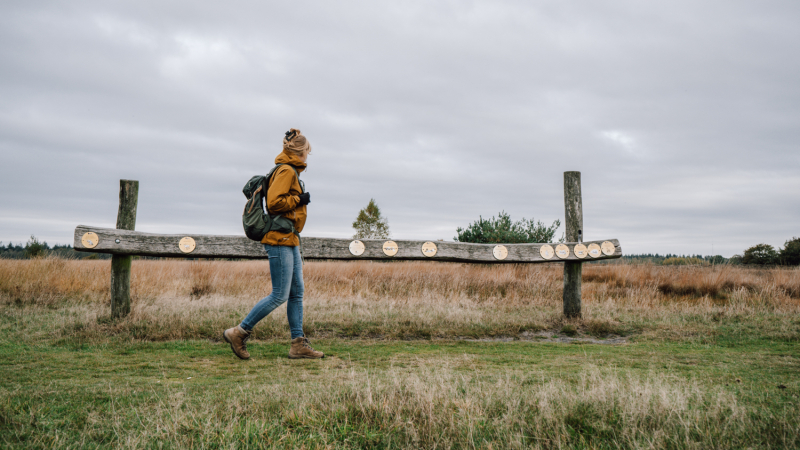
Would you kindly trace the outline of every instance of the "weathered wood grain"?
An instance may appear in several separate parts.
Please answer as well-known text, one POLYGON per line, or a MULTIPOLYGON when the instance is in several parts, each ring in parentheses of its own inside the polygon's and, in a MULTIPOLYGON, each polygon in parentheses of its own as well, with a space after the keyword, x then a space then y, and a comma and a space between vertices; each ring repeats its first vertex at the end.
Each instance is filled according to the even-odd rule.
MULTIPOLYGON (((131 307, 130 288, 130 281, 132 256, 116 254, 112 256, 110 287, 112 317, 126 317, 130 312, 131 307)), ((134 230, 135 226, 138 201, 139 182, 135 180, 120 180, 119 204, 116 228, 123 230, 134 230)))
POLYGON ((116 229, 135 230, 135 226, 138 206, 138 200, 139 182, 136 180, 120 180, 119 202, 116 229))
MULTIPOLYGON (((582 209, 581 172, 570 171, 572 172, 564 172, 565 231, 566 240, 579 243, 582 239, 583 221, 582 209)), ((581 317, 581 294, 582 262, 569 261, 564 264, 563 312, 566 317, 581 317)))
MULTIPOLYGON (((185 234, 163 235, 80 225, 75 229, 74 246, 76 251, 107 253, 122 255, 134 255, 164 257, 205 258, 239 258, 262 259, 268 257, 262 245, 243 236, 232 236, 185 234), (81 242, 81 237, 88 231, 97 233, 100 243, 94 248, 85 248, 81 242), (179 239, 189 236, 196 241, 196 249, 190 253, 182 253, 178 246, 179 239)), ((424 260, 484 263, 537 263, 566 261, 554 256, 551 260, 542 259, 538 251, 543 244, 504 244, 508 250, 508 257, 501 261, 495 259, 492 253, 495 244, 480 244, 434 241, 439 249, 434 257, 425 257, 420 250, 425 240, 394 240, 399 246, 398 254, 389 258, 382 251, 383 240, 362 240, 366 248, 361 256, 353 256, 349 250, 350 239, 302 237, 302 245, 304 259, 379 260, 424 260)), ((618 239, 607 239, 615 245, 614 255, 580 259, 572 251, 575 243, 567 243, 571 253, 567 261, 586 261, 618 258, 623 255, 618 239)), ((595 242, 599 245, 604 241, 591 241, 584 244, 595 242)))

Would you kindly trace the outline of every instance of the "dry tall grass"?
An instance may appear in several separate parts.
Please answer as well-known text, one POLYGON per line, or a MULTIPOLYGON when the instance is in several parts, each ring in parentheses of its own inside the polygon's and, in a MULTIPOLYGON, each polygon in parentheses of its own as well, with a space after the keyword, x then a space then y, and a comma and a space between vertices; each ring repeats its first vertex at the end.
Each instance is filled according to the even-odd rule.
MULTIPOLYGON (((522 333, 558 328, 561 324, 562 269, 560 265, 478 265, 424 262, 377 263, 367 262, 308 262, 304 268, 306 288, 305 323, 308 335, 370 336, 395 338, 518 336, 522 333)), ((108 320, 109 261, 34 260, 0 260, 0 303, 21 309, 40 307, 67 307, 76 326, 113 332, 130 331, 135 338, 158 339, 217 336, 219 328, 238 322, 258 300, 270 292, 269 266, 266 261, 134 261, 132 272, 133 313, 128 320, 117 324, 108 320)), ((767 313, 783 315, 800 312, 800 269, 753 269, 727 266, 705 267, 634 265, 585 265, 583 276, 583 319, 577 326, 594 334, 628 334, 641 329, 644 323, 683 334, 692 332, 691 316, 709 319, 726 315, 767 313)), ((279 311, 261 323, 257 337, 285 336, 285 315, 279 311)))

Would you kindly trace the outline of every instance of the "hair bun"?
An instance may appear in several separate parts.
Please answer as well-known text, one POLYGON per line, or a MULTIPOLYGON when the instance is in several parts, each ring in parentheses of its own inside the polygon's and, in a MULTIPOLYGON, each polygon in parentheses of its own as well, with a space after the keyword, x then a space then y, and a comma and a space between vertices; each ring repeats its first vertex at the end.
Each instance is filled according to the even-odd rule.
POLYGON ((284 150, 294 154, 300 155, 311 147, 308 141, 299 129, 292 128, 288 131, 287 131, 283 140, 283 146, 284 150))

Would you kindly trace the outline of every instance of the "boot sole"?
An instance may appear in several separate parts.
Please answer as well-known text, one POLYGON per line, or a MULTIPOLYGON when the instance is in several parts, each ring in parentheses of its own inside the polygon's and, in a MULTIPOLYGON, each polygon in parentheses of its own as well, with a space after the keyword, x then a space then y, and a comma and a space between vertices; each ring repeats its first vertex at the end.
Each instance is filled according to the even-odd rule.
POLYGON ((223 338, 228 344, 229 342, 232 351, 236 356, 243 360, 246 360, 250 358, 245 358, 239 355, 235 350, 233 344, 227 337, 227 336, 223 330, 223 338))
POLYGON ((288 358, 291 359, 321 359, 325 358, 325 357, 324 353, 323 356, 319 357, 305 356, 295 356, 289 355, 288 358))

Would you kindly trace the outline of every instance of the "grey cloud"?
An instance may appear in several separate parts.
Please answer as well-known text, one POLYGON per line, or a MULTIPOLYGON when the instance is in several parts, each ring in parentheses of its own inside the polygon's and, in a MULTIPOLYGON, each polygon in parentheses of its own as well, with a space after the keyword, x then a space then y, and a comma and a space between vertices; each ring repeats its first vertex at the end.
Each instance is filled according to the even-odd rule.
POLYGON ((268 170, 288 127, 302 128, 315 147, 305 179, 313 198, 306 235, 347 237, 357 211, 374 197, 388 217, 395 238, 450 238, 470 221, 506 210, 515 218, 532 217, 549 222, 563 216, 562 172, 582 170, 587 237, 618 237, 629 252, 709 253, 712 240, 715 252, 730 255, 760 241, 778 245, 798 232, 798 124, 800 113, 798 6, 792 2, 595 2, 539 4, 527 2, 321 2, 209 4, 190 2, 11 2, 0 7, 0 240, 22 241, 32 232, 52 242, 68 242, 77 223, 114 224, 118 179, 141 180, 138 229, 156 232, 240 233, 241 186, 250 175, 268 170), (31 173, 37 173, 46 181, 30 184, 31 173))

